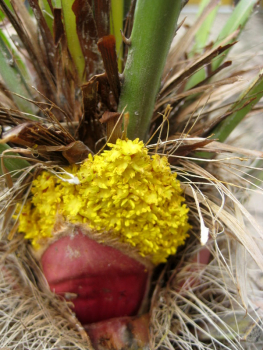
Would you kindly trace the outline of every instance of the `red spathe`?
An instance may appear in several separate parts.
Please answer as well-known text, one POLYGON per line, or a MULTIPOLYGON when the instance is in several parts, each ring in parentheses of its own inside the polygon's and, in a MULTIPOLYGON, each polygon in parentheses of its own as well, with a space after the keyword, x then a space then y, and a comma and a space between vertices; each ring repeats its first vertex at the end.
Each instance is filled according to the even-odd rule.
POLYGON ((136 315, 140 307, 146 291, 148 278, 148 272, 144 265, 126 255, 114 248, 100 244, 79 232, 72 237, 69 236, 63 237, 48 247, 41 259, 44 274, 52 291, 58 294, 67 297, 67 293, 73 293, 77 295, 72 301, 74 305, 74 311, 82 324, 87 324, 101 321, 116 317, 131 316, 136 315))

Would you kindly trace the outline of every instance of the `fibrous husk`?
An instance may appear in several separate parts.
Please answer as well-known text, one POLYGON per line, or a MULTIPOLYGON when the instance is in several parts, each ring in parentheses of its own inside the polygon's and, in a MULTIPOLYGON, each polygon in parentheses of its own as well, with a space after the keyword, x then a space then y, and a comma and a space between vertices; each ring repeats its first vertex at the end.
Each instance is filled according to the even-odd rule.
POLYGON ((67 349, 92 349, 87 336, 80 324, 65 302, 50 291, 39 268, 32 257, 24 244, 17 239, 10 244, 1 241, 0 253, 1 259, 0 271, 1 279, 0 308, 1 312, 0 323, 0 344, 1 348, 12 349, 67 349))

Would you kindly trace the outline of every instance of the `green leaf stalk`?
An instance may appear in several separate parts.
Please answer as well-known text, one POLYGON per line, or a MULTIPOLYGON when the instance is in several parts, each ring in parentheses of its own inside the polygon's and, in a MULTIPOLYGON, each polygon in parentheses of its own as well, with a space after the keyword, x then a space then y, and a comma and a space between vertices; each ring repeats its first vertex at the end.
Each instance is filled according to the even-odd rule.
POLYGON ((126 112, 129 112, 130 118, 127 133, 128 138, 133 139, 137 137, 143 140, 147 140, 147 135, 157 93, 160 86, 161 77, 166 59, 172 39, 174 35, 179 14, 181 9, 182 1, 166 0, 138 0, 136 6, 134 23, 131 38, 131 45, 129 49, 126 65, 123 73, 124 81, 118 109, 121 113, 126 106, 126 112))

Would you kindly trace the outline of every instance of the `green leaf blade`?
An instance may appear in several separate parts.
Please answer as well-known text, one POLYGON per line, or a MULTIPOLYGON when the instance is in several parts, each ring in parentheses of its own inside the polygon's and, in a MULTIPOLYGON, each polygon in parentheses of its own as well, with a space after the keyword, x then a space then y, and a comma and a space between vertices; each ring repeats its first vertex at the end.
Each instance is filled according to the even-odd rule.
MULTIPOLYGON (((1 33, 0 40, 0 74, 8 90, 29 99, 33 98, 32 97, 28 89, 24 78, 17 64, 4 41, 4 35, 5 34, 1 33)), ((29 102, 13 94, 13 99, 20 110, 30 114, 34 114, 34 106, 29 102)), ((32 116, 31 119, 35 119, 32 116)))
POLYGON ((258 102, 262 98, 263 94, 263 69, 258 76, 249 87, 239 98, 235 104, 231 108, 230 112, 233 111, 233 113, 220 123, 212 132, 214 133, 213 138, 215 138, 222 142, 224 142, 231 133, 236 127, 252 109, 258 102))
MULTIPOLYGON (((15 171, 26 168, 27 167, 31 165, 27 162, 27 161, 20 158, 10 158, 7 156, 15 156, 19 157, 20 156, 16 153, 11 152, 6 155, 3 156, 2 153, 7 150, 9 150, 12 148, 6 144, 0 144, 0 152, 2 156, 3 157, 4 157, 4 164, 8 171, 13 172, 11 171, 15 171)), ((3 170, 0 163, 0 174, 3 174, 3 170)))
MULTIPOLYGON (((248 20, 251 15, 254 8, 258 2, 258 0, 240 0, 236 7, 223 28, 220 33, 216 41, 214 46, 216 46, 220 44, 225 38, 238 29, 240 29, 239 36, 240 34, 244 28, 248 20)), ((217 69, 220 65, 225 59, 227 55, 227 51, 226 53, 220 57, 213 61, 213 62, 212 66, 213 70, 217 69)), ((233 38, 232 43, 234 40, 233 38)))
MULTIPOLYGON (((216 41, 215 40, 214 48, 218 46, 231 34, 240 29, 238 36, 240 35, 246 24, 254 8, 257 3, 257 0, 241 0, 235 8, 228 20, 219 34, 216 41)), ((208 16, 204 23, 201 27, 196 36, 196 43, 193 49, 193 52, 197 52, 201 49, 204 48, 207 43, 208 35, 211 27, 212 27, 216 12, 217 9, 214 9, 208 16)), ((201 82, 206 78, 206 74, 204 68, 202 68, 191 77, 187 83, 186 88, 187 91, 201 82)), ((223 54, 212 61, 212 71, 215 71, 222 63, 226 58, 230 50, 228 50, 223 54)), ((203 0, 201 8, 205 9, 205 5, 210 1, 206 0, 203 0)), ((232 42, 237 39, 237 37, 228 42, 223 44, 228 44, 232 42)))

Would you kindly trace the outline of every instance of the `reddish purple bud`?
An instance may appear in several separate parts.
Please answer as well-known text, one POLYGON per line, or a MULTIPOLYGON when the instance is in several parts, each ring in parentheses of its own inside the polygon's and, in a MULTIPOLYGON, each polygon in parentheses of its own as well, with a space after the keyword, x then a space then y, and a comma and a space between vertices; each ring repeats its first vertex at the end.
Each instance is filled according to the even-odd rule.
POLYGON ((66 236, 59 239, 48 247, 41 259, 44 274, 52 291, 70 300, 74 305, 74 311, 82 324, 87 324, 101 321, 116 317, 130 316, 137 315, 147 290, 149 276, 149 272, 144 265, 114 248, 100 244, 79 232, 74 237, 66 236))
POLYGON ((101 322, 95 324, 91 324, 85 327, 93 346, 95 350, 103 350, 110 349, 108 350, 138 349, 149 349, 149 315, 148 314, 138 317, 127 317, 117 318, 101 322))

